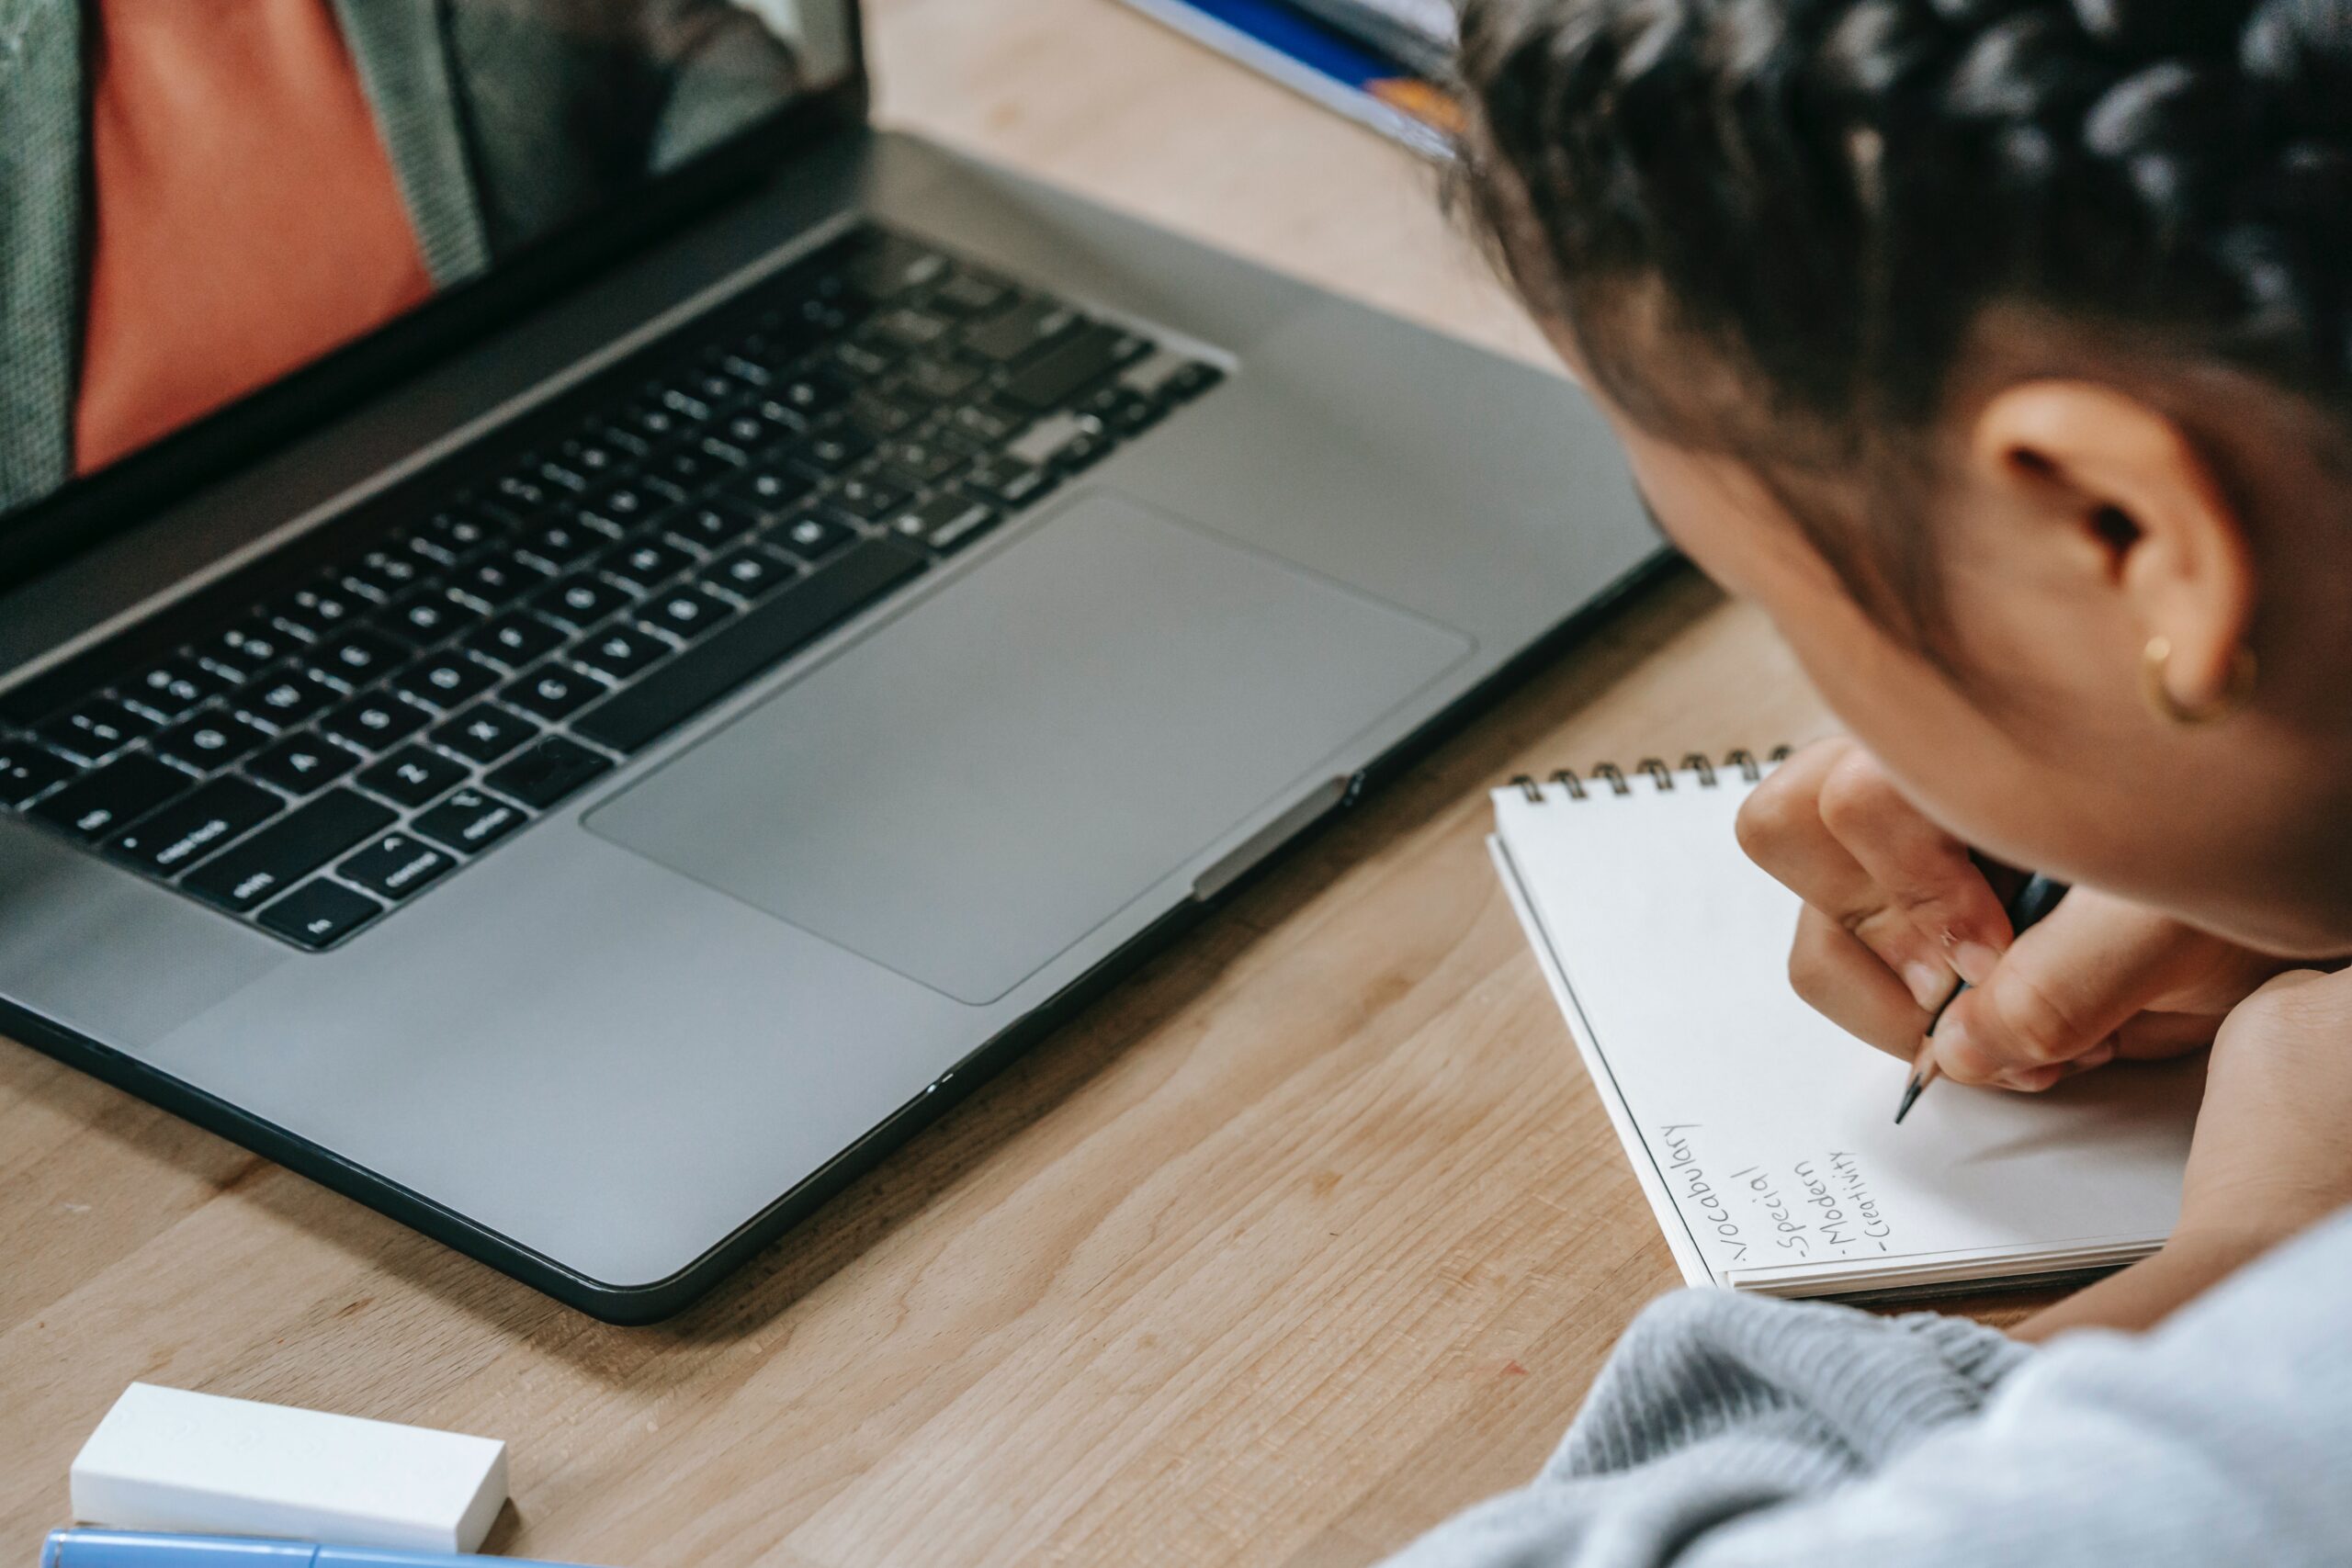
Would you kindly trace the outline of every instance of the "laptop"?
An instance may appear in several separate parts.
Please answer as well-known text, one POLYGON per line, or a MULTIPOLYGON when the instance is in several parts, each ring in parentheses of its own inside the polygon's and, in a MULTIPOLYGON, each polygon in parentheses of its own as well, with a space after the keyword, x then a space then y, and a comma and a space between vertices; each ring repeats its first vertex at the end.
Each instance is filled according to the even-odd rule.
POLYGON ((922 140, 870 127, 854 0, 321 0, 313 6, 155 8, 111 36, 105 6, 39 7, 14 45, 0 132, 18 151, 0 220, 17 288, 0 330, 0 1028, 602 1318, 638 1323, 676 1312, 1316 823, 1357 798, 1525 660, 1636 580, 1660 553, 1603 425, 1567 384, 922 140))

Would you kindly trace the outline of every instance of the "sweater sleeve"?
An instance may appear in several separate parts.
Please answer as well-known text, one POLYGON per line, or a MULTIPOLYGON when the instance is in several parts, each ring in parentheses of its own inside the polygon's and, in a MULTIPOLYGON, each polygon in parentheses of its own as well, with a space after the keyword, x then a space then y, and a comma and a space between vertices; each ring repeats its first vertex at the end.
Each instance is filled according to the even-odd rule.
POLYGON ((2051 1568, 2126 1562, 2143 1564, 2331 1562, 2352 1534, 2352 1338, 2341 1328, 2352 1297, 2352 1213, 2227 1281, 2152 1335, 2074 1333, 2036 1352, 1970 1322, 1925 1314, 1885 1319, 1845 1308, 1684 1291, 1653 1304, 1629 1330, 1561 1446, 1531 1484, 1459 1516, 1408 1548, 1390 1568, 1950 1568, 2013 1562, 2051 1568))

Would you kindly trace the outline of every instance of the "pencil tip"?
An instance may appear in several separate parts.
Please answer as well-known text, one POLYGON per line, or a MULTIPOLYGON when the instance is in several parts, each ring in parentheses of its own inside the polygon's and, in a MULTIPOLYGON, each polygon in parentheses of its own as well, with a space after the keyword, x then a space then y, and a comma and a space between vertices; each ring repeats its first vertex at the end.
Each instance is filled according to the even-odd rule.
POLYGON ((1900 1125, 1919 1098, 1925 1087, 1923 1076, 1915 1073, 1909 1080, 1894 1119, 1895 1124, 1900 1125))

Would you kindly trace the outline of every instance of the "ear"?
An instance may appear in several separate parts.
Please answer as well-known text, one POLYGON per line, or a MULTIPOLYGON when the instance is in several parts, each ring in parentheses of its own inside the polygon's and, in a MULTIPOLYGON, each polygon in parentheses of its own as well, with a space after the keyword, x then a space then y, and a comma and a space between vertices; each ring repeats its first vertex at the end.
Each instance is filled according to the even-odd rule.
POLYGON ((2086 382, 2043 380, 2018 383, 1996 393, 1980 411, 1971 433, 1970 460, 1980 478, 2055 528, 2086 570, 2102 574, 2143 640, 2162 636, 2171 647, 2165 675, 2173 695, 2188 708, 2210 706, 2228 693, 2252 627, 2257 578, 2246 529, 2211 466, 2181 427, 2164 412, 2120 390, 2086 382))

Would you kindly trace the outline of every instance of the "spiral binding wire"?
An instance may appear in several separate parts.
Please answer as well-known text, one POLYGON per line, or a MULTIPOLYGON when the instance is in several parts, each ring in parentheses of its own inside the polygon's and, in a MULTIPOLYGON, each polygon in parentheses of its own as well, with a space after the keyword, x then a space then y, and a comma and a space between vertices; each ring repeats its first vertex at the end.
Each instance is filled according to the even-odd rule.
MULTIPOLYGON (((1676 786, 1676 773, 1687 773, 1695 779, 1700 788, 1713 788, 1718 785, 1722 773, 1735 772, 1748 784, 1760 782, 1765 766, 1786 760, 1792 750, 1785 745, 1773 748, 1761 761, 1752 751, 1740 747, 1725 752, 1719 762, 1700 752, 1688 753, 1675 767, 1656 757, 1641 759, 1629 773, 1610 761, 1594 764, 1582 778, 1574 770, 1562 768, 1550 774, 1548 782, 1560 787, 1567 797, 1577 801, 1591 798, 1587 777, 1594 786, 1605 784, 1614 795, 1634 795, 1633 778, 1647 777, 1655 794, 1670 793, 1676 786)), ((1541 782, 1530 774, 1515 774, 1509 782, 1531 803, 1540 804, 1547 798, 1541 782)))

